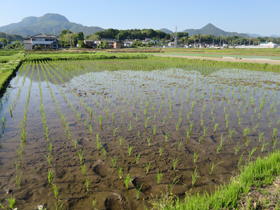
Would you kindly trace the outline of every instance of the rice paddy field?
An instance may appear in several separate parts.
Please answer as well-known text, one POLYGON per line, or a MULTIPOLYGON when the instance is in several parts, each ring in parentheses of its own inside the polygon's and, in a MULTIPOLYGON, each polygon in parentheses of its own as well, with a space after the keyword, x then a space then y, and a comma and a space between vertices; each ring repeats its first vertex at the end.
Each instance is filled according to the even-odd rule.
POLYGON ((1 100, 0 107, 1 128, 0 141, 0 201, 2 206, 18 207, 18 209, 35 209, 39 204, 48 209, 152 209, 149 198, 166 191, 183 199, 186 194, 193 194, 205 192, 212 192, 219 186, 229 182, 231 177, 237 173, 242 165, 259 157, 264 157, 279 147, 280 99, 280 74, 276 72, 247 70, 243 69, 220 67, 198 63, 165 63, 163 59, 155 60, 143 60, 139 59, 121 60, 116 60, 27 62, 23 63, 1 100))

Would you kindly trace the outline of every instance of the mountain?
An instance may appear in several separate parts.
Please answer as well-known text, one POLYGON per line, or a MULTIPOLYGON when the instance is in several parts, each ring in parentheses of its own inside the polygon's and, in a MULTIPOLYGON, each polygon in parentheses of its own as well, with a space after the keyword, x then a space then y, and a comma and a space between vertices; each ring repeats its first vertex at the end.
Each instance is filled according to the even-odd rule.
POLYGON ((246 33, 250 36, 251 34, 251 37, 255 38, 262 37, 271 37, 276 38, 280 37, 280 36, 276 35, 265 36, 257 34, 246 33))
POLYGON ((256 34, 252 33, 254 34, 250 33, 245 33, 248 34, 250 37, 250 34, 252 38, 263 37, 262 35, 256 34))
POLYGON ((159 31, 162 31, 166 33, 170 34, 174 33, 172 31, 166 28, 161 28, 163 29, 159 29, 159 31))
POLYGON ((187 29, 182 32, 188 32, 190 37, 196 34, 206 35, 223 36, 235 36, 233 35, 241 36, 247 38, 251 37, 247 34, 243 33, 231 32, 227 32, 220 29, 213 25, 213 24, 210 23, 200 29, 187 29))
POLYGON ((84 26, 80 24, 69 22, 69 20, 65 17, 59 14, 47 13, 49 14, 46 14, 41 17, 27 17, 23 19, 19 22, 0 27, 0 31, 5 32, 11 34, 19 34, 24 37, 28 35, 34 35, 40 33, 50 34, 54 34, 59 35, 62 30, 65 29, 69 30, 75 33, 79 32, 83 32, 85 36, 88 35, 93 34, 98 31, 102 31, 105 29, 98 27, 92 26, 90 27, 84 26))
POLYGON ((7 33, 0 32, 0 38, 6 38, 11 41, 23 41, 23 37, 19 35, 9 34, 5 34, 7 33))

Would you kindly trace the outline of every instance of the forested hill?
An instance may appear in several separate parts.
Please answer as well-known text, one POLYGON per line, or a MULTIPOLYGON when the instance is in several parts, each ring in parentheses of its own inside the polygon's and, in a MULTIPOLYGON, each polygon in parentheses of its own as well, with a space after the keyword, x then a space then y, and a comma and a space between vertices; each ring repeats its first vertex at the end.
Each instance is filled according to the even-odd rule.
POLYGON ((91 26, 91 27, 84 26, 80 24, 69 22, 69 20, 65 17, 61 15, 57 14, 47 13, 49 14, 46 14, 41 17, 27 17, 22 20, 22 21, 4 26, 0 27, 0 31, 3 32, 11 34, 18 34, 24 37, 28 35, 32 35, 40 33, 50 34, 54 34, 58 35, 64 29, 66 29, 75 33, 79 32, 83 32, 85 36, 86 35, 93 34, 98 31, 103 31, 104 29, 100 27, 91 26))
POLYGON ((187 29, 182 32, 188 32, 189 36, 192 36, 197 34, 206 35, 223 36, 239 36, 247 38, 251 37, 247 34, 243 33, 231 32, 227 32, 220 29, 213 25, 213 24, 210 23, 200 29, 187 29))
POLYGON ((7 33, 0 32, 0 39, 3 38, 8 39, 10 41, 23 41, 23 37, 19 35, 9 34, 5 34, 7 33))

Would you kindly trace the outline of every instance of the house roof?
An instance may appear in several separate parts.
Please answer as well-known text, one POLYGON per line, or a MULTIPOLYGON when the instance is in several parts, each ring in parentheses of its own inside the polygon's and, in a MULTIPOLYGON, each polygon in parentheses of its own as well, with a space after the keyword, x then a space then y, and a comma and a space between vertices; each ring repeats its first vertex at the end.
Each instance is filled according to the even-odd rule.
POLYGON ((37 34, 29 37, 32 38, 45 38, 46 39, 51 38, 55 39, 58 37, 54 36, 51 36, 43 34, 37 34))

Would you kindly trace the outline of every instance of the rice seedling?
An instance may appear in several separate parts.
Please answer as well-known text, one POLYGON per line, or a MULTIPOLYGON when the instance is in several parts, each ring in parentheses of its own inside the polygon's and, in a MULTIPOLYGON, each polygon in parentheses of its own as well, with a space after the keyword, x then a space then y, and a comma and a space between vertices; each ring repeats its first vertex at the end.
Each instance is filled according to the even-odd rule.
POLYGON ((101 141, 96 140, 98 141, 96 141, 98 151, 102 150, 101 149, 101 141))
POLYGON ((103 119, 102 115, 101 117, 100 115, 99 118, 100 125, 102 128, 103 119))
POLYGON ((215 166, 214 162, 211 167, 210 175, 214 174, 213 173, 213 171, 215 167, 216 166, 222 163, 223 163, 223 161, 216 164, 215 166))
POLYGON ((196 169, 197 171, 197 166, 192 174, 191 173, 192 179, 192 186, 194 186, 198 178, 200 178, 200 177, 197 172, 196 169))
POLYGON ((244 128, 243 134, 246 139, 247 134, 249 134, 250 130, 250 128, 244 128))
POLYGON ((235 130, 236 129, 232 129, 232 131, 230 128, 229 133, 229 138, 231 139, 233 134, 235 130))
POLYGON ((145 129, 147 129, 149 118, 149 117, 145 119, 145 129))
POLYGON ((165 143, 167 143, 169 135, 169 133, 168 131, 165 135, 165 143))
POLYGON ((146 163, 146 174, 148 174, 150 166, 152 162, 148 162, 150 163, 146 163))
POLYGON ((179 152, 182 144, 182 141, 180 140, 178 144, 178 150, 179 152))
POLYGON ((128 145, 127 148, 128 146, 128 153, 130 157, 131 155, 131 154, 133 146, 128 145))
POLYGON ((128 173, 124 180, 125 185, 127 190, 128 190, 129 186, 129 185, 131 181, 130 173, 128 173))
POLYGON ((278 130, 278 128, 273 128, 273 134, 272 138, 274 139, 276 135, 276 133, 278 130))
POLYGON ((121 137, 119 139, 120 146, 121 146, 124 139, 121 137))
POLYGON ((150 139, 152 138, 148 137, 147 136, 148 147, 150 147, 150 139))
POLYGON ((85 184, 87 192, 89 192, 89 177, 87 175, 87 178, 85 180, 85 184))
POLYGON ((18 174, 20 173, 17 173, 16 178, 16 184, 17 184, 19 191, 21 189, 20 185, 20 181, 21 179, 22 173, 18 174))
POLYGON ((239 142, 238 141, 237 146, 233 147, 235 148, 235 154, 237 157, 237 155, 239 151, 243 145, 239 146, 239 142))
POLYGON ((257 147, 256 147, 252 148, 252 149, 249 153, 249 158, 248 162, 249 162, 253 154, 257 149, 257 147))
POLYGON ((200 144, 202 139, 204 138, 204 134, 203 136, 199 137, 199 144, 200 144))
POLYGON ((194 165, 197 161, 198 157, 198 155, 194 149, 194 165))
POLYGON ((278 140, 278 139, 274 140, 273 141, 273 150, 275 150, 277 145, 278 143, 279 145, 278 140))
POLYGON ((52 169, 48 171, 48 181, 50 185, 52 184, 54 177, 54 173, 53 169, 52 169))
POLYGON ((97 198, 95 198, 92 202, 92 203, 94 210, 97 202, 97 198))
POLYGON ((140 152, 136 157, 135 155, 136 159, 136 164, 138 165, 141 154, 140 152))
POLYGON ((179 181, 178 179, 176 182, 177 177, 178 176, 176 176, 173 181, 169 184, 170 192, 171 195, 173 193, 173 189, 175 186, 179 181))
POLYGON ((22 150, 18 150, 18 148, 16 151, 18 155, 19 161, 21 161, 22 150))
POLYGON ((45 155, 46 158, 49 165, 50 167, 51 163, 51 154, 47 154, 49 155, 45 155))
POLYGON ((118 166, 119 177, 120 181, 122 179, 123 175, 122 169, 123 171, 123 168, 122 164, 119 168, 118 166))
POLYGON ((85 163, 80 165, 82 172, 83 175, 85 175, 86 169, 86 164, 85 163))
POLYGON ((179 159, 175 158, 173 158, 173 169, 175 172, 176 168, 176 167, 179 161, 179 159))
POLYGON ((79 151, 78 152, 79 159, 80 161, 81 166, 83 161, 84 150, 79 149, 81 150, 79 151))
MULTIPOLYGON (((15 207, 15 201, 16 203, 15 196, 14 198, 12 194, 11 198, 6 199, 6 200, 9 204, 9 207, 13 210, 17 209, 15 207)), ((3 206, 1 206, 1 208, 6 209, 8 209, 3 206)))
POLYGON ((243 160, 243 156, 244 152, 243 152, 239 159, 238 164, 238 168, 240 168, 240 166, 243 160))
POLYGON ((206 133, 208 129, 208 127, 206 128, 204 128, 204 135, 203 135, 205 138, 206 134, 206 133))
POLYGON ((10 116, 13 117, 12 112, 12 107, 9 105, 10 116))
POLYGON ((57 188, 55 184, 52 184, 53 192, 54 190, 55 199, 58 200, 58 192, 57 188))
POLYGON ((162 179, 162 175, 163 177, 164 173, 160 173, 158 170, 157 175, 157 182, 159 185, 162 179))
POLYGON ((136 198, 138 201, 139 198, 141 189, 143 185, 143 182, 139 188, 138 186, 134 188, 136 188, 136 198))
POLYGON ((163 149, 159 148, 159 154, 160 158, 162 155, 162 150, 163 149))
POLYGON ((155 136, 157 128, 157 127, 158 126, 154 125, 153 129, 153 133, 155 136))
POLYGON ((262 137, 265 133, 264 131, 263 133, 259 134, 259 142, 261 142, 262 137))

